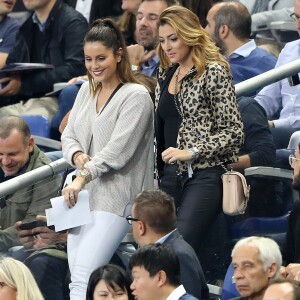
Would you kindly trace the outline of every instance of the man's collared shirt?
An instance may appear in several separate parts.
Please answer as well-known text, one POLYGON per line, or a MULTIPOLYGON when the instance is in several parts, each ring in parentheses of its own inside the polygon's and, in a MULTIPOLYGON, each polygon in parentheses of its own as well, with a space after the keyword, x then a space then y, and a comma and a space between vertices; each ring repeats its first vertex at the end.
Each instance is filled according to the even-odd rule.
POLYGON ((32 16, 33 23, 36 23, 38 26, 40 31, 43 32, 44 32, 44 31, 46 27, 47 19, 46 19, 44 23, 41 23, 37 17, 36 13, 35 12, 32 16))
MULTIPOLYGON (((87 22, 89 22, 91 9, 92 4, 93 0, 77 0, 76 6, 76 10, 79 12, 86 18, 87 22)), ((101 0, 96 0, 99 1, 101 0)))
MULTIPOLYGON (((300 84, 293 86, 289 84, 288 78, 286 78, 281 80, 267 86, 262 89, 255 98, 261 106, 265 109, 268 119, 272 119, 277 112, 280 111, 280 115, 278 119, 273 121, 276 128, 290 128, 288 127, 296 128, 300 128, 300 84)), ((300 39, 292 42, 287 43, 279 55, 277 63, 275 67, 276 68, 300 58, 300 39)))
POLYGON ((248 57, 251 53, 256 47, 256 44, 254 40, 253 39, 251 40, 235 50, 229 55, 229 58, 235 58, 239 56, 246 57, 248 57))
POLYGON ((173 291, 167 298, 166 300, 177 300, 185 294, 186 294, 186 291, 184 287, 182 286, 184 285, 181 285, 179 286, 174 290, 173 291))
POLYGON ((159 59, 158 55, 155 55, 155 56, 148 60, 147 63, 146 65, 146 63, 142 65, 142 72, 144 75, 151 76, 155 76, 155 72, 159 63, 159 59))
POLYGON ((20 21, 16 19, 14 19, 10 17, 4 17, 0 22, 0 53, 6 53, 8 54, 14 45, 15 44, 15 40, 16 34, 20 26, 20 21))
POLYGON ((176 229, 175 227, 175 229, 162 237, 158 240, 155 242, 160 244, 164 243, 164 242, 176 229))

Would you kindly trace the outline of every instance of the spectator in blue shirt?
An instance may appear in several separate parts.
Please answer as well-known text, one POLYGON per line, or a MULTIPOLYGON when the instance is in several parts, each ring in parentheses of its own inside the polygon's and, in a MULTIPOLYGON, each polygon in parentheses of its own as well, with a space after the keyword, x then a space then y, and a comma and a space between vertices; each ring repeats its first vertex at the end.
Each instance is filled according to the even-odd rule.
MULTIPOLYGON (((251 28, 251 15, 245 6, 238 2, 225 2, 215 4, 209 11, 207 17, 207 23, 206 30, 224 55, 226 56, 229 61, 234 83, 238 83, 270 70, 273 69, 276 63, 276 58, 272 55, 264 50, 257 47, 254 40, 250 40, 251 28)), ((246 96, 256 95, 255 91, 246 96)))
MULTIPOLYGON (((299 74, 297 74, 292 78, 286 78, 264 87, 255 98, 258 102, 265 110, 269 121, 269 125, 272 129, 274 137, 277 141, 277 148, 286 148, 290 137, 293 131, 300 130, 300 111, 299 74)), ((285 45, 279 56, 275 68, 276 68, 300 58, 300 40, 298 39, 285 45)), ((295 0, 294 12, 291 16, 295 21, 297 30, 300 36, 300 0, 295 0)))
POLYGON ((2 1, 0 3, 0 68, 1 68, 5 65, 6 59, 10 50, 13 46, 15 42, 15 39, 16 33, 20 25, 20 22, 16 19, 14 19, 10 17, 8 17, 8 15, 13 9, 16 2, 16 0, 11 0, 10 2, 6 2, 2 1))

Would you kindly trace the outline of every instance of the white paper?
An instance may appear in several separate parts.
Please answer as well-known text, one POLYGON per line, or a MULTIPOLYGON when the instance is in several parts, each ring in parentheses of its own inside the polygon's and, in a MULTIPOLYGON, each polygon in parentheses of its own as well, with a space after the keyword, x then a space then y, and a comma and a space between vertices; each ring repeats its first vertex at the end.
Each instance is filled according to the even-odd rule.
POLYGON ((54 221, 52 213, 52 208, 48 208, 50 209, 45 209, 45 211, 47 222, 47 226, 51 226, 54 225, 54 221))
POLYGON ((83 225, 91 223, 92 219, 90 210, 89 205, 89 196, 87 190, 84 190, 79 193, 77 202, 75 206, 71 208, 68 207, 65 201, 63 196, 58 197, 50 199, 52 206, 52 215, 54 222, 56 232, 83 225))

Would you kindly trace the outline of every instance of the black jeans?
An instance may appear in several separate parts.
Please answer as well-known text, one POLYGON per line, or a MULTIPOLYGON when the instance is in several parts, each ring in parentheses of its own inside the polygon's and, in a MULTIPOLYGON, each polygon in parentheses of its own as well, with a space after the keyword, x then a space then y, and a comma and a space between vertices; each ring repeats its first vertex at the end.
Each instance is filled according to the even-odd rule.
POLYGON ((225 171, 219 166, 208 168, 194 171, 192 178, 188 178, 187 174, 183 174, 183 184, 180 205, 177 217, 177 226, 184 239, 193 247, 196 253, 198 253, 202 246, 203 240, 208 231, 221 210, 222 206, 222 185, 221 176, 225 171))
POLYGON ((166 164, 164 167, 164 174, 161 179, 160 181, 159 188, 165 192, 173 197, 175 202, 176 210, 178 210, 180 205, 182 188, 182 175, 177 174, 177 164, 169 165, 166 164))
POLYGON ((188 178, 188 174, 177 175, 176 171, 178 166, 174 165, 166 165, 164 169, 164 175, 161 179, 160 184, 160 188, 174 198, 176 206, 178 210, 177 219, 177 226, 184 239, 193 247, 197 254, 199 249, 200 249, 203 238, 221 210, 222 204, 222 185, 221 176, 224 172, 220 166, 212 167, 194 171, 192 178, 188 178))

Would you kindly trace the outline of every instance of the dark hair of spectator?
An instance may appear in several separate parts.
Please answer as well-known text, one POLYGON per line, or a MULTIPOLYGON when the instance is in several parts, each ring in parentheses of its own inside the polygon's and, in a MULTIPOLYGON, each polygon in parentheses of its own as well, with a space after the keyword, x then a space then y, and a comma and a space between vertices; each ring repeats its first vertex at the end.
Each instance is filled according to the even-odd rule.
POLYGON ((207 15, 208 12, 213 5, 215 1, 211 0, 200 1, 198 0, 181 0, 181 5, 191 10, 192 11, 198 16, 202 27, 206 27, 207 23, 206 19, 207 15))
POLYGON ((115 291, 120 288, 124 291, 126 291, 128 296, 128 300, 132 300, 134 299, 131 293, 130 285, 131 281, 129 277, 125 271, 120 267, 116 265, 111 264, 107 264, 94 270, 89 279, 88 285, 87 289, 86 300, 93 300, 93 297, 96 285, 102 280, 104 280, 107 286, 108 286, 115 291))
POLYGON ((169 284, 176 287, 180 285, 180 266, 178 257, 168 245, 158 244, 149 244, 138 249, 132 256, 130 260, 129 265, 130 271, 135 267, 142 267, 148 272, 150 277, 155 276, 159 271, 163 271, 166 273, 167 281, 169 284))
POLYGON ((134 209, 135 217, 142 221, 148 226, 156 233, 161 233, 165 234, 170 232, 176 228, 176 214, 174 200, 171 196, 160 190, 145 190, 137 196, 134 202, 134 209))
POLYGON ((246 6, 241 3, 237 2, 222 2, 221 6, 214 16, 215 26, 215 35, 218 36, 220 27, 224 25, 227 25, 236 37, 240 39, 249 39, 251 34, 251 16, 246 6))

